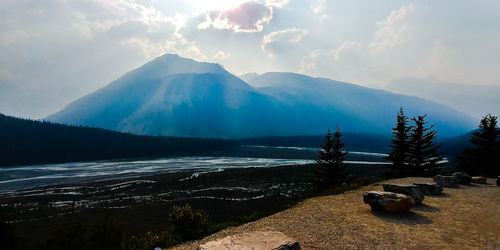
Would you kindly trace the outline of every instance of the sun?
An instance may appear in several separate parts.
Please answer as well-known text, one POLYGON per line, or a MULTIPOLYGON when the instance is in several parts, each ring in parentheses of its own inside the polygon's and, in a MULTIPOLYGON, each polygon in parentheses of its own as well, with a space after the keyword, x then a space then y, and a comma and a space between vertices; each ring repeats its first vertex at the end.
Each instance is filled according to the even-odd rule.
POLYGON ((193 9, 196 13, 203 13, 212 10, 225 10, 234 8, 238 6, 247 1, 248 0, 209 0, 211 1, 203 0, 191 0, 193 9))

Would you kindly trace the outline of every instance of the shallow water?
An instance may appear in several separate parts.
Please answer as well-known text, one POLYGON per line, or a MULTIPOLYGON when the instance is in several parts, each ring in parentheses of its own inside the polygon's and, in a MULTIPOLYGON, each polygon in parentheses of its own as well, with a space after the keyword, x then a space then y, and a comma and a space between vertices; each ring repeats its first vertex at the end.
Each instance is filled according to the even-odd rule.
POLYGON ((6 168, 0 168, 0 193, 2 192, 49 185, 62 184, 69 184, 77 182, 83 182, 107 180, 145 176, 167 173, 190 172, 194 172, 198 174, 220 171, 233 168, 266 167, 289 165, 300 165, 314 162, 310 160, 278 159, 252 158, 221 157, 179 157, 175 158, 167 158, 151 160, 123 161, 111 161, 57 164, 38 165, 6 168))
MULTIPOLYGON (((0 168, 0 194, 11 191, 50 185, 66 184, 101 181, 140 177, 169 173, 194 172, 192 176, 187 178, 195 178, 202 174, 236 168, 269 167, 289 165, 301 165, 315 162, 314 160, 300 159, 243 158, 238 157, 176 157, 172 158, 164 158, 148 160, 133 160, 129 161, 125 160, 68 163, 60 164, 51 164, 16 167, 0 168)), ((352 155, 366 155, 372 157, 374 161, 344 161, 348 164, 367 164, 372 165, 385 164, 387 163, 379 161, 385 154, 362 152, 348 152, 352 155)), ((288 147, 300 150, 318 150, 313 148, 288 147)), ((265 147, 267 146, 246 146, 249 147, 265 147)), ((286 147, 266 147, 268 148, 284 148, 286 147)))

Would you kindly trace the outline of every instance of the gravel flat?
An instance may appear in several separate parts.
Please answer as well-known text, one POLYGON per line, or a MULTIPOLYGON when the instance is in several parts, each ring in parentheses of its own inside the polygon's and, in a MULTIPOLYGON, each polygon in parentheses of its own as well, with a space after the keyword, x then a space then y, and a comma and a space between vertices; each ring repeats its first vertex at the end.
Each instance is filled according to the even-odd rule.
POLYGON ((409 184, 415 182, 430 182, 431 178, 406 178, 390 180, 378 183, 338 195, 319 197, 306 200, 292 208, 238 227, 229 228, 201 240, 180 245, 176 249, 194 249, 201 244, 235 234, 256 231, 279 231, 299 241, 303 249, 364 249, 368 248, 411 249, 500 249, 500 187, 493 186, 495 179, 488 179, 488 184, 477 184, 469 186, 461 186, 457 189, 445 188, 442 196, 426 196, 423 204, 412 209, 412 212, 403 214, 373 213, 368 205, 363 203, 362 193, 369 190, 382 191, 381 183, 390 183, 409 184))

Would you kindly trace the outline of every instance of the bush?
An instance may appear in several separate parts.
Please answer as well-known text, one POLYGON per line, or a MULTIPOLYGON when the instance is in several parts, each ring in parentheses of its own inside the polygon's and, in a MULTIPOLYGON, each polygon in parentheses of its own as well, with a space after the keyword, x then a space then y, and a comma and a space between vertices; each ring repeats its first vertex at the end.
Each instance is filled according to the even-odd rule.
POLYGON ((148 232, 142 235, 138 236, 132 236, 128 245, 126 249, 136 250, 134 249, 153 249, 156 247, 169 247, 173 246, 179 242, 180 242, 172 233, 171 231, 163 231, 158 233, 148 232))
POLYGON ((185 204, 187 205, 180 207, 175 205, 172 209, 172 211, 169 215, 169 220, 173 227, 175 233, 182 241, 187 240, 199 238, 209 231, 208 216, 203 211, 199 210, 194 211, 189 204, 185 204))

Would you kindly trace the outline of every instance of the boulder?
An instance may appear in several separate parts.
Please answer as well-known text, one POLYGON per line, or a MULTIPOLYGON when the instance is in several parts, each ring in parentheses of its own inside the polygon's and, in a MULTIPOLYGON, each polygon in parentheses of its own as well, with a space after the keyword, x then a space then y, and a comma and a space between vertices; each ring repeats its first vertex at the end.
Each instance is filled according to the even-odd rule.
POLYGON ((436 183, 413 183, 413 185, 415 185, 419 187, 425 195, 437 196, 442 194, 443 189, 441 185, 436 183))
POLYGON ((274 250, 300 250, 301 248, 299 243, 297 242, 293 242, 295 243, 289 243, 282 245, 277 248, 272 249, 274 250))
POLYGON ((487 180, 485 177, 478 176, 474 176, 473 178, 472 176, 471 182, 473 183, 482 184, 486 184, 487 180))
POLYGON ((457 177, 459 181, 459 184, 464 185, 470 185, 471 181, 471 176, 464 172, 456 172, 452 175, 457 177))
POLYGON ((369 191, 363 193, 363 199, 364 203, 369 204, 372 210, 375 211, 400 212, 406 212, 410 210, 415 204, 412 197, 406 195, 390 192, 369 191))
POLYGON ((455 176, 445 176, 437 175, 433 177, 433 181, 443 187, 454 188, 458 188, 459 186, 459 181, 457 177, 455 176))
POLYGON ((498 185, 496 186, 500 186, 500 176, 498 176, 497 179, 496 184, 498 185))
POLYGON ((299 243, 295 240, 291 238, 280 232, 274 231, 255 231, 253 232, 245 233, 228 236, 222 239, 211 241, 201 245, 197 249, 201 250, 236 249, 261 249, 284 250, 300 250, 301 248, 299 243))
POLYGON ((415 204, 421 204, 425 197, 424 193, 422 191, 418 186, 414 185, 409 185, 389 184, 382 184, 384 191, 389 192, 404 194, 413 198, 415 204))

